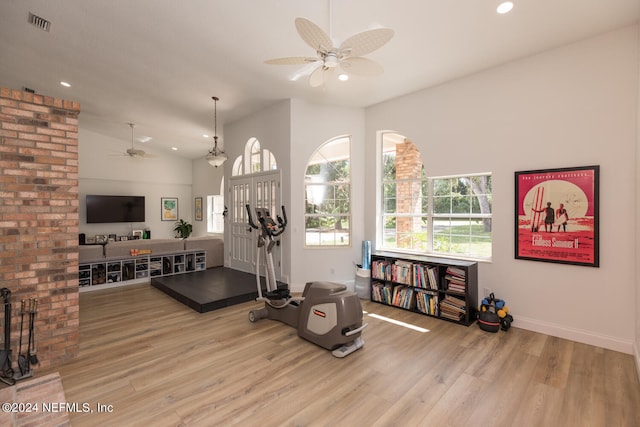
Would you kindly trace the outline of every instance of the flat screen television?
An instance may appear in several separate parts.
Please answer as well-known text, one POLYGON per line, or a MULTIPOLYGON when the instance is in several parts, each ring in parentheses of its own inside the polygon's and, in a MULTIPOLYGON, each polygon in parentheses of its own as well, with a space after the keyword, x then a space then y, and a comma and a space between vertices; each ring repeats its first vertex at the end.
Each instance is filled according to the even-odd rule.
POLYGON ((145 222, 145 196, 127 196, 105 195, 86 195, 86 213, 87 223, 107 223, 130 222, 145 222))

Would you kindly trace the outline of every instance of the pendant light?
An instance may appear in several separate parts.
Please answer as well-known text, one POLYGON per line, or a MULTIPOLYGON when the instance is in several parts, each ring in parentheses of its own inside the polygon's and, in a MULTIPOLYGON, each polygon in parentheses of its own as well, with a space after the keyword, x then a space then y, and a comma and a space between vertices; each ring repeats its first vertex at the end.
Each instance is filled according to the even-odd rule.
POLYGON ((211 165, 215 167, 221 166, 227 159, 227 156, 222 150, 218 149, 217 123, 217 102, 219 98, 215 96, 211 98, 214 100, 214 146, 209 152, 206 157, 207 162, 211 165))

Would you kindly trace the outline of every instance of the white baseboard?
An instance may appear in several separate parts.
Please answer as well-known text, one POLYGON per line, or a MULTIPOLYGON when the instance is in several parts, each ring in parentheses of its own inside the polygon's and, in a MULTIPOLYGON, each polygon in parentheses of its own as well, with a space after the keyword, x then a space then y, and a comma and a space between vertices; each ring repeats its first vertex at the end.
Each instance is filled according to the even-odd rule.
POLYGON ((638 359, 638 350, 634 351, 634 344, 632 341, 604 335, 599 335, 589 331, 577 329, 532 319, 529 319, 517 316, 512 325, 515 328, 520 328, 578 342, 629 354, 636 354, 636 363, 640 370, 640 359, 638 359))

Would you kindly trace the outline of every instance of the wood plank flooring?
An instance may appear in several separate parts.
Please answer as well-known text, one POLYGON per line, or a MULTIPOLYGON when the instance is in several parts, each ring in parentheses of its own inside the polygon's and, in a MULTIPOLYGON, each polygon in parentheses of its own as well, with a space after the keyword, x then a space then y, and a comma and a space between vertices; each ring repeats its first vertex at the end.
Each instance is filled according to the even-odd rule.
POLYGON ((147 284, 80 294, 80 353, 77 359, 59 368, 67 401, 114 406, 111 413, 70 413, 73 426, 458 426, 482 425, 503 426, 640 426, 640 386, 632 356, 518 329, 516 319, 512 330, 492 334, 481 331, 476 325, 466 327, 365 301, 363 310, 430 330, 424 333, 366 315, 369 326, 363 334, 365 347, 344 359, 336 359, 327 351, 297 337, 295 329, 268 319, 253 324, 248 321, 248 311, 260 305, 250 302, 202 314, 197 313, 147 284))

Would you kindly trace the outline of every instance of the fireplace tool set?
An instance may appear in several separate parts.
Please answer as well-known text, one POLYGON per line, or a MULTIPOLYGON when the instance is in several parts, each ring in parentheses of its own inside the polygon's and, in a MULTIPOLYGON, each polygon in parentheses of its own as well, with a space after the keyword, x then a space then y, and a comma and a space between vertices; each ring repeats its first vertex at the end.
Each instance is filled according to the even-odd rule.
POLYGON ((2 349, 0 351, 0 382, 9 385, 13 385, 18 381, 32 376, 31 365, 38 365, 38 361, 35 346, 35 342, 34 325, 37 312, 37 298, 29 298, 27 307, 27 300, 21 300, 19 346, 18 350, 17 365, 19 372, 15 372, 13 368, 12 352, 11 347, 11 317, 12 313, 11 294, 10 290, 6 288, 0 288, 0 296, 3 300, 4 310, 4 341, 2 349), (28 314, 28 335, 26 352, 23 352, 23 344, 24 320, 25 314, 28 314))

